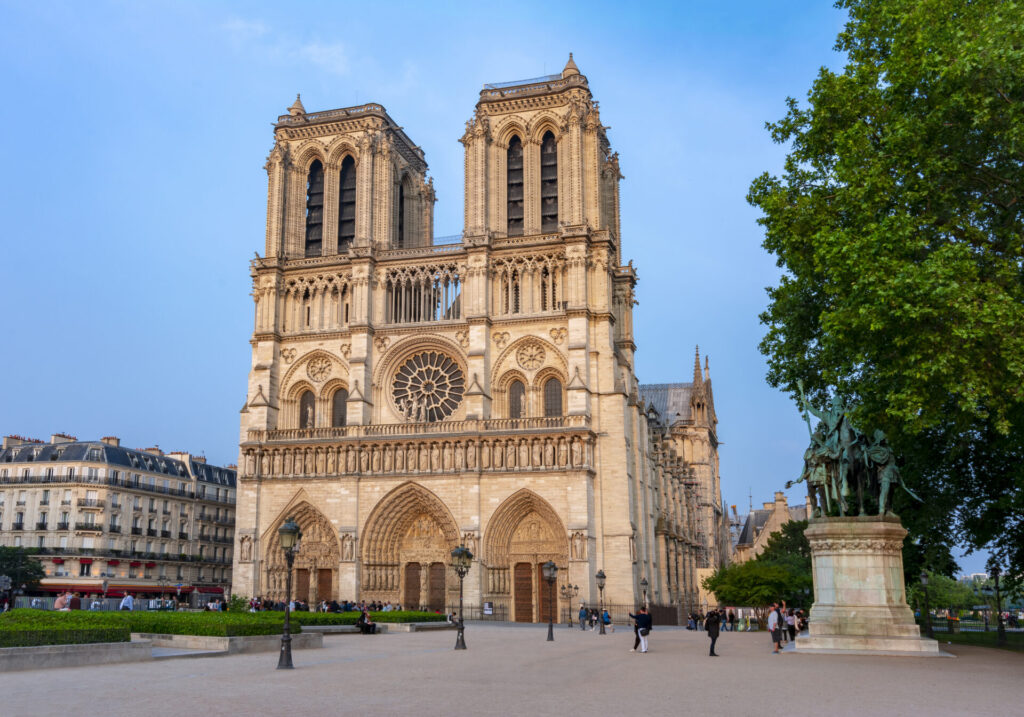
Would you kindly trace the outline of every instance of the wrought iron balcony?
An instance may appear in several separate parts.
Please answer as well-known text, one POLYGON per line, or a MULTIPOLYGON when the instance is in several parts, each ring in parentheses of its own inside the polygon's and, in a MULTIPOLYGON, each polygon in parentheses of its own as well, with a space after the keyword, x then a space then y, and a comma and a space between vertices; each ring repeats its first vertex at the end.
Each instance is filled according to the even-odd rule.
POLYGON ((131 530, 131 534, 134 535, 142 535, 142 528, 140 527, 132 527, 131 530))
POLYGON ((146 535, 149 537, 156 537, 157 535, 157 530, 153 528, 147 528, 146 531, 146 535))
POLYGON ((12 530, 16 531, 20 531, 24 530, 24 523, 13 523, 11 527, 12 530))
POLYGON ((41 521, 36 523, 36 530, 47 530, 47 524, 45 521, 41 521))
POLYGON ((179 539, 185 540, 189 540, 189 536, 187 532, 179 532, 178 535, 179 539))
POLYGON ((78 507, 92 507, 101 508, 105 506, 105 501, 96 499, 80 498, 77 502, 78 507))
POLYGON ((170 538, 171 536, 171 531, 169 530, 161 530, 159 535, 163 538, 170 538))
POLYGON ((122 532, 121 526, 117 525, 111 524, 108 529, 110 533, 114 533, 119 534, 122 532))
POLYGON ((103 528, 102 524, 93 523, 85 522, 76 522, 75 526, 75 530, 80 531, 89 531, 102 532, 103 528))
POLYGON ((59 530, 64 531, 69 530, 70 525, 69 522, 58 522, 57 526, 57 530, 59 530))

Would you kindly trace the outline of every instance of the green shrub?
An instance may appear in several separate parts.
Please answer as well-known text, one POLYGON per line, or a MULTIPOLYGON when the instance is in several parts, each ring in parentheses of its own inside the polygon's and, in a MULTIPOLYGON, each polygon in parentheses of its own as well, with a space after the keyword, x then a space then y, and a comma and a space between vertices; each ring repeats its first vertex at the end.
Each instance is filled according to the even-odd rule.
POLYGON ((119 642, 130 642, 130 632, 126 627, 120 626, 103 628, 71 629, 59 627, 49 627, 34 629, 14 629, 6 627, 0 627, 0 648, 11 647, 19 647, 119 642))
MULTIPOLYGON (((212 636, 278 635, 282 630, 283 613, 211 612, 182 613, 166 612, 131 612, 127 611, 107 612, 88 612, 84 611, 60 612, 19 609, 0 616, 0 629, 24 630, 47 629, 91 629, 116 628, 127 629, 131 632, 212 636)), ((296 623, 293 632, 301 632, 301 625, 296 623)))
MULTIPOLYGON (((354 612, 340 613, 294 612, 291 617, 292 622, 309 625, 354 625, 361 613, 353 611, 354 612)), ((386 612, 371 612, 370 616, 374 622, 385 623, 422 622, 446 621, 446 615, 428 612, 414 611, 390 611, 386 612)))

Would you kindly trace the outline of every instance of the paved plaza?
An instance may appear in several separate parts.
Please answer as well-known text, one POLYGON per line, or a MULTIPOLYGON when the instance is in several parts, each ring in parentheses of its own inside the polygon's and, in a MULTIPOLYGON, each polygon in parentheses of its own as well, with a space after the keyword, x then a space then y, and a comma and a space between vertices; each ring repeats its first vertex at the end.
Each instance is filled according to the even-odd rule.
POLYGON ((277 653, 166 660, 132 664, 30 671, 0 675, 0 715, 32 717, 97 711, 108 717, 151 715, 559 715, 669 715, 692 714, 769 715, 1009 715, 1020 709, 1024 655, 982 648, 943 646, 959 659, 772 655, 765 633, 724 633, 718 643, 719 658, 707 658, 707 637, 677 628, 654 629, 649 654, 630 653, 633 636, 629 629, 606 635, 557 627, 555 643, 545 642, 546 626, 470 624, 467 628, 468 651, 454 652, 455 632, 398 633, 376 636, 343 635, 326 637, 324 648, 294 652, 295 671, 275 671, 277 653))

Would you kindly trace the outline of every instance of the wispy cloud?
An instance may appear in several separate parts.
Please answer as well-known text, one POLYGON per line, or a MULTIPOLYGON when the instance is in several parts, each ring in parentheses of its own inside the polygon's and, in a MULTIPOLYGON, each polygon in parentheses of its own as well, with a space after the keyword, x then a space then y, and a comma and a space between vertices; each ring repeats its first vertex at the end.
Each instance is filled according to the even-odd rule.
POLYGON ((336 75, 343 75, 349 72, 350 64, 345 46, 336 42, 327 43, 316 40, 302 40, 283 34, 273 32, 267 24, 259 20, 231 17, 221 25, 229 43, 236 51, 250 53, 272 61, 292 64, 311 65, 336 75))

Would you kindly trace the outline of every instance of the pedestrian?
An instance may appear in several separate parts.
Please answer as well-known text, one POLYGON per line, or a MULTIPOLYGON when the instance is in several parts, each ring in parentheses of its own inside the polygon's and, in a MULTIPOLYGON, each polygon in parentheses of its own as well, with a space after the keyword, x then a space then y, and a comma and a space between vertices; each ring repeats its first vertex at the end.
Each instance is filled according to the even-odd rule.
POLYGON ((735 613, 733 610, 729 610, 728 616, 729 630, 735 632, 736 628, 737 618, 735 613))
POLYGON ((588 611, 584 604, 581 602, 578 614, 578 619, 579 625, 581 630, 586 630, 586 624, 588 611))
POLYGON ((796 635, 796 618, 794 609, 790 608, 786 616, 786 625, 790 642, 795 641, 796 635))
POLYGON ((614 626, 612 623, 609 611, 605 608, 601 617, 603 623, 608 630, 613 633, 615 632, 614 626))
POLYGON ((134 606, 134 598, 130 593, 126 593, 119 605, 119 610, 124 611, 132 611, 134 606))
POLYGON ((768 627, 774 647, 773 654, 778 654, 781 649, 782 634, 779 607, 778 602, 773 602, 768 619, 768 627))
POLYGON ((705 622, 705 628, 711 641, 709 656, 717 656, 715 649, 715 645, 718 638, 720 625, 722 621, 718 610, 711 610, 707 616, 705 622))
POLYGON ((630 618, 634 619, 635 623, 636 642, 632 651, 636 653, 638 645, 640 648, 640 653, 648 653, 648 638, 652 625, 652 619, 648 612, 646 607, 641 607, 636 615, 629 614, 630 618))

